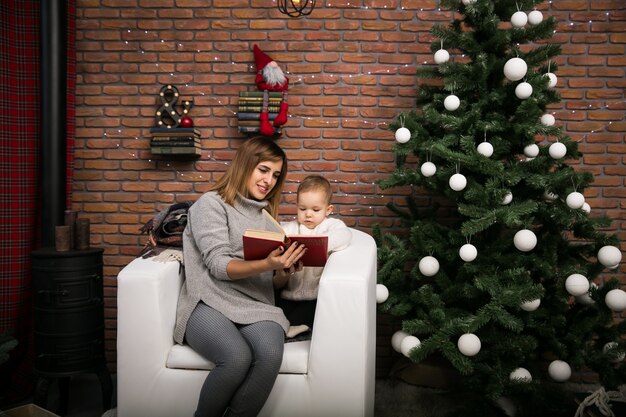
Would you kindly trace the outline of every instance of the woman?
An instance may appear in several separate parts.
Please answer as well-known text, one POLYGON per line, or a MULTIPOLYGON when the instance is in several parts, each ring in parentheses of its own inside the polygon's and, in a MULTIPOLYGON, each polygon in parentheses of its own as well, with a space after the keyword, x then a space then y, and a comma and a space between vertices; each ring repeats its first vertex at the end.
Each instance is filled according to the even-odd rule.
POLYGON ((285 152, 269 138, 258 137, 248 140, 239 148, 225 174, 214 186, 190 207, 187 225, 183 235, 183 246, 186 277, 179 300, 174 338, 177 343, 185 341, 196 351, 215 364, 202 386, 195 417, 257 416, 271 391, 281 365, 284 345, 284 337, 289 325, 281 309, 274 306, 274 288, 284 286, 290 274, 302 269, 299 261, 306 248, 293 245, 286 249, 276 249, 264 260, 243 261, 242 233, 248 228, 273 230, 264 218, 262 210, 267 210, 272 216, 276 216, 287 169, 287 162, 285 152))

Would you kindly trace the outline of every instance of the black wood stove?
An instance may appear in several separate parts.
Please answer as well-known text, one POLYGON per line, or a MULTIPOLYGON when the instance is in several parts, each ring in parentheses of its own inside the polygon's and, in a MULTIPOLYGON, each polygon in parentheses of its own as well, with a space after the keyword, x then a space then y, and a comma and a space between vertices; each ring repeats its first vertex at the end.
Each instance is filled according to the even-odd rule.
POLYGON ((54 379, 58 380, 61 393, 59 411, 62 415, 66 413, 70 377, 83 373, 97 373, 101 385, 103 409, 108 411, 111 402, 112 390, 111 378, 106 366, 104 350, 103 265, 103 248, 92 248, 85 250, 56 251, 51 247, 32 252, 32 279, 34 314, 35 354, 35 371, 38 378, 36 386, 34 403, 45 407, 50 383, 54 379))

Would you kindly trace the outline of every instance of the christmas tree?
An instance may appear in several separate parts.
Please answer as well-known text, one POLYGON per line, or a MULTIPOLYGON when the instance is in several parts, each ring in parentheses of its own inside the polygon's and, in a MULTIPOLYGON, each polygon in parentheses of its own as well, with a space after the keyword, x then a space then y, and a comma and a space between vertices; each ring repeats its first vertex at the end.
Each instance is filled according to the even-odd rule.
POLYGON ((572 167, 581 156, 575 141, 560 128, 547 107, 559 101, 555 59, 561 49, 550 42, 557 22, 534 8, 540 0, 441 0, 442 7, 455 13, 451 23, 432 27, 434 64, 418 70, 419 87, 416 110, 401 114, 391 127, 396 132, 396 171, 379 183, 383 189, 410 185, 413 190, 405 206, 389 205, 406 226, 406 233, 390 234, 375 226, 374 232, 379 248, 379 281, 390 293, 380 309, 402 319, 402 329, 393 335, 393 347, 416 363, 433 356, 444 358, 460 374, 465 394, 477 401, 465 401, 456 415, 499 415, 503 411, 493 404, 503 397, 513 402, 519 416, 570 415, 570 407, 558 402, 572 399, 558 394, 575 371, 594 372, 603 388, 612 389, 626 380, 626 371, 623 359, 625 322, 616 318, 616 312, 626 309, 626 292, 620 289, 615 274, 622 257, 617 237, 608 233, 609 218, 592 214, 583 192, 594 179, 582 166, 572 167))

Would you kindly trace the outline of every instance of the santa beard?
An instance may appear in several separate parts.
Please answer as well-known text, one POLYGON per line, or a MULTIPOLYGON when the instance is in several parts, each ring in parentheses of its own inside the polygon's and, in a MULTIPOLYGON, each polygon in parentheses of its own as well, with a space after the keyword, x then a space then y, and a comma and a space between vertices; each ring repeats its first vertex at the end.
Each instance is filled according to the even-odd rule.
POLYGON ((267 84, 272 87, 278 86, 282 86, 286 81, 286 77, 281 69, 278 65, 274 66, 268 64, 263 68, 262 73, 263 78, 266 83, 267 84))

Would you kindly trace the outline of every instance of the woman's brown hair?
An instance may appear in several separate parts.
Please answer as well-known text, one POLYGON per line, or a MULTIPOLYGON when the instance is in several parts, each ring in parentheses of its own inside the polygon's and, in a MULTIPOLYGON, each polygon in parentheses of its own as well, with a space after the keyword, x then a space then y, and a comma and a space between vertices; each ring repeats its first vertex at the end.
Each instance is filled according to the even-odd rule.
POLYGON ((282 160, 282 169, 275 186, 270 191, 266 198, 268 202, 267 210, 273 217, 277 216, 283 186, 287 173, 287 158, 285 152, 272 139, 265 137, 255 137, 245 141, 238 149, 226 172, 211 188, 219 194, 226 203, 232 206, 235 202, 238 193, 249 199, 247 188, 247 182, 253 171, 260 162, 267 161, 277 162, 282 160))

